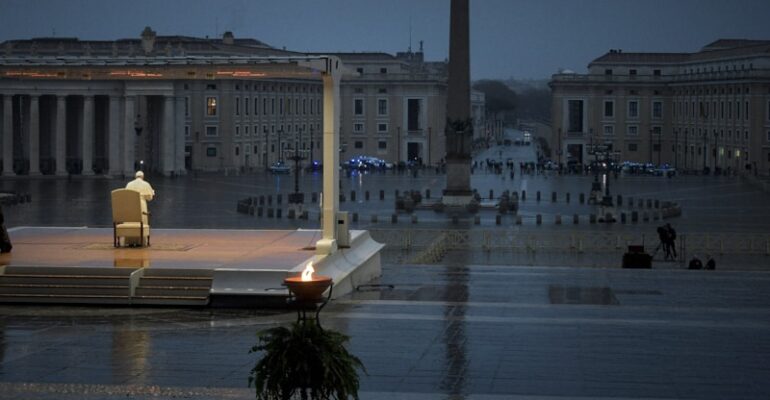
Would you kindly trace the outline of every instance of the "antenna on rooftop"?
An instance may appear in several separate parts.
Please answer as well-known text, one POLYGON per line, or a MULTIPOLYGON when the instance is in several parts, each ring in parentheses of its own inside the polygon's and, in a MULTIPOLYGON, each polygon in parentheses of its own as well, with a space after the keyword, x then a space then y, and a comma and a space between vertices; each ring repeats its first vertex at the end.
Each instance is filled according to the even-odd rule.
POLYGON ((409 18, 409 41, 408 52, 411 53, 412 51, 412 24, 411 15, 409 18))

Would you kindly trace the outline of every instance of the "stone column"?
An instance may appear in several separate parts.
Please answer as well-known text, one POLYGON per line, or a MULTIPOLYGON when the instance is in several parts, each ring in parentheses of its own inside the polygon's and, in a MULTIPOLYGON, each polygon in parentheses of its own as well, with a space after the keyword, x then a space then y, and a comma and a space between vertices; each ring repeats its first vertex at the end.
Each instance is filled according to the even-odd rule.
POLYGON ((123 128, 123 171, 126 176, 133 177, 134 173, 135 151, 135 143, 136 133, 134 129, 136 96, 125 96, 123 128))
POLYGON ((170 176, 172 171, 174 171, 174 164, 176 159, 174 145, 175 140, 174 129, 174 96, 164 96, 163 114, 162 127, 160 137, 160 165, 162 173, 166 176, 170 176))
POLYGON ((39 95, 30 95, 30 102, 29 129, 30 138, 29 139, 29 176, 40 175, 40 158, 39 160, 40 152, 40 133, 39 124, 40 120, 39 115, 39 95))
POLYGON ((175 99, 175 122, 174 135, 176 140, 174 145, 175 157, 174 169, 177 175, 182 175, 186 173, 185 162, 185 144, 186 146, 185 130, 186 120, 185 122, 184 107, 185 97, 181 96, 177 96, 175 99))
POLYGON ((450 16, 450 45, 448 71, 447 104, 447 122, 445 130, 446 140, 446 152, 447 182, 442 201, 448 205, 462 206, 468 204, 472 198, 472 193, 470 185, 471 141, 473 134, 473 129, 470 111, 470 74, 469 51, 469 0, 452 0, 450 16))
POLYGON ((93 158, 94 136, 94 127, 95 123, 94 112, 94 96, 84 96, 82 126, 82 132, 81 136, 82 140, 82 175, 93 175, 93 158))
POLYGON ((55 148, 54 153, 56 168, 55 174, 58 176, 65 176, 68 174, 66 162, 66 96, 62 95, 56 95, 56 109, 55 132, 55 148))
POLYGON ((121 151, 120 144, 121 146, 120 133, 121 129, 120 120, 120 104, 121 98, 117 96, 109 96, 109 113, 107 149, 108 147, 108 162, 109 168, 108 175, 115 176, 122 174, 123 171, 122 166, 121 151))
POLYGON ((15 174, 13 170, 13 127, 12 122, 13 118, 12 98, 12 94, 3 94, 3 122, 2 131, 3 138, 2 142, 3 156, 3 176, 14 176, 15 174))
MULTIPOLYGON (((328 71, 323 77, 323 191, 322 218, 322 239, 316 243, 316 255, 327 255, 337 251, 336 225, 336 214, 339 208, 339 198, 338 194, 339 176, 338 168, 339 162, 339 77, 334 73, 337 67, 331 67, 333 71, 328 71)), ((335 59, 330 59, 328 63, 334 63, 335 59)))

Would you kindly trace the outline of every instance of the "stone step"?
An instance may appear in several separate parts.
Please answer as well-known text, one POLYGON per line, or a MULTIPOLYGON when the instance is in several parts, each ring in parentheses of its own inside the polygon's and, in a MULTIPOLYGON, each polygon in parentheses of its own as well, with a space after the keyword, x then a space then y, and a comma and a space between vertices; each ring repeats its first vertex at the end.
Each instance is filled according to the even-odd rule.
POLYGON ((128 295, 129 291, 128 281, 125 285, 73 285, 51 284, 0 284, 0 295, 10 294, 61 295, 95 295, 124 296, 128 295))
POLYGON ((157 305, 189 306, 206 306, 209 302, 209 296, 134 296, 131 301, 132 304, 157 305))
POLYGON ((135 297, 150 296, 181 296, 204 297, 208 297, 210 292, 210 287, 182 286, 137 286, 135 293, 135 297))
POLYGON ((166 269, 148 268, 144 270, 143 276, 148 277, 186 277, 209 278, 213 278, 213 269, 209 270, 193 269, 189 268, 173 269, 166 269))
POLYGON ((141 276, 138 287, 160 286, 195 287, 201 287, 210 288, 213 280, 211 277, 185 276, 141 276))
POLYGON ((121 285, 123 284, 128 285, 128 276, 113 276, 91 275, 53 275, 31 274, 6 274, 0 275, 0 284, 42 284, 63 285, 100 286, 121 285))
POLYGON ((130 299, 128 295, 122 296, 96 295, 62 295, 40 294, 2 294, 0 297, 0 302, 7 303, 36 303, 77 304, 130 304, 130 299))
POLYGON ((5 269, 5 274, 18 275, 49 275, 53 276, 64 275, 101 276, 109 276, 126 277, 136 270, 136 268, 93 267, 53 267, 7 266, 5 269))

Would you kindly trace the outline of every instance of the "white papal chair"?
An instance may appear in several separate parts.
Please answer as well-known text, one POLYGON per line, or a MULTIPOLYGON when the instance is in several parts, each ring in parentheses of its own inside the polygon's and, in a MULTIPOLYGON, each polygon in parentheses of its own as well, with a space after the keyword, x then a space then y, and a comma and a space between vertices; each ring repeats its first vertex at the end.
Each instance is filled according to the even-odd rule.
POLYGON ((150 227, 148 218, 149 214, 146 208, 146 203, 142 201, 140 193, 136 191, 128 189, 116 189, 111 192, 112 214, 114 233, 114 247, 120 247, 120 239, 125 238, 125 243, 133 242, 136 240, 143 246, 145 245, 150 246, 150 227))

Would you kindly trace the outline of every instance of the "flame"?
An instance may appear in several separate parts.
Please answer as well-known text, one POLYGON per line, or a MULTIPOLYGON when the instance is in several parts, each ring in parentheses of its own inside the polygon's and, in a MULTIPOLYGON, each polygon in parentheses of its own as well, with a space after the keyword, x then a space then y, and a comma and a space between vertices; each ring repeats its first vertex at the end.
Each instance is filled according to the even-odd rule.
POLYGON ((312 281, 313 278, 312 275, 315 271, 313 267, 312 262, 309 262, 306 267, 303 271, 301 277, 303 282, 304 281, 312 281))

